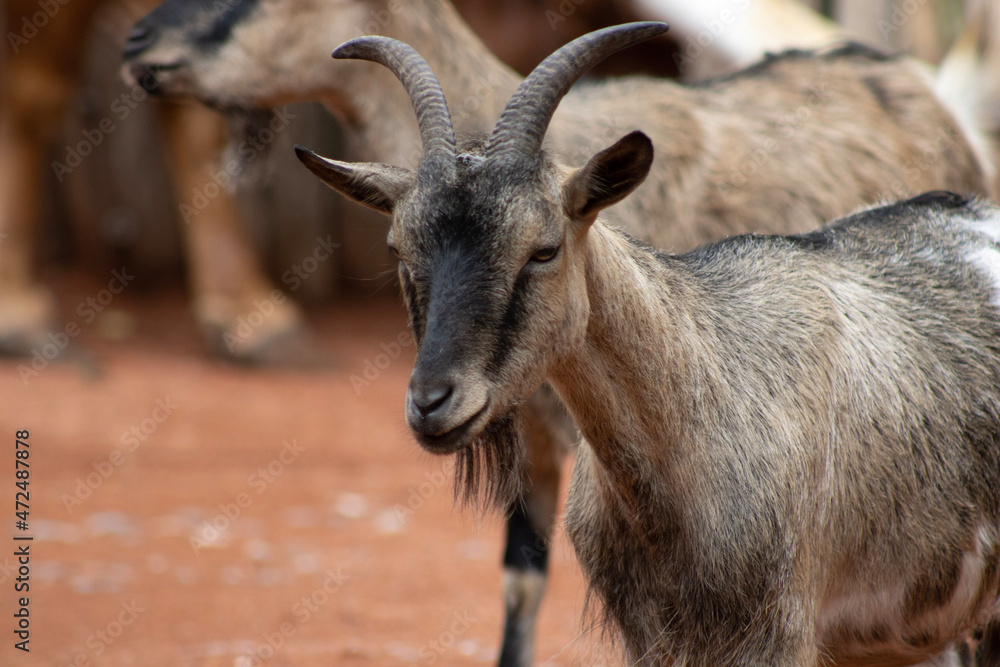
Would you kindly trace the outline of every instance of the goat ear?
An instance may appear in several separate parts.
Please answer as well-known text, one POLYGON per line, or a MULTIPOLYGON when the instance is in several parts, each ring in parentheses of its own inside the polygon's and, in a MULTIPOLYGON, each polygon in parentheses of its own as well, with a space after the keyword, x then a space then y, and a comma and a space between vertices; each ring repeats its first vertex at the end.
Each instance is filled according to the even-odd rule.
POLYGON ((585 166, 574 172, 564 186, 564 204, 569 217, 589 224, 595 220, 599 211, 620 201, 642 183, 650 169, 653 157, 652 141, 643 133, 636 131, 627 135, 610 147, 594 155, 585 166))
POLYGON ((412 186, 415 180, 415 173, 402 167, 375 163, 346 163, 322 157, 300 146, 296 146, 295 150, 298 158, 308 169, 330 187, 347 197, 363 205, 385 214, 391 214, 396 203, 412 186))

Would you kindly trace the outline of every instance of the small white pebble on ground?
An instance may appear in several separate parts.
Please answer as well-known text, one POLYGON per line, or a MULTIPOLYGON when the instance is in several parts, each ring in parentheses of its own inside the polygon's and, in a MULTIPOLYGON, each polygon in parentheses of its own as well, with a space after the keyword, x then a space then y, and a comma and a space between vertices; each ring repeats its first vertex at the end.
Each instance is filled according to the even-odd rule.
POLYGON ((242 550, 245 556, 254 561, 261 562, 271 560, 273 551, 271 544, 263 540, 253 539, 244 543, 242 550))
POLYGON ((366 498, 360 494, 349 492, 345 492, 340 494, 335 502, 334 507, 335 511, 340 515, 346 518, 356 519, 365 516, 369 511, 368 502, 366 498))
POLYGON ((386 508, 378 513, 374 520, 375 526, 377 531, 384 534, 395 534, 400 532, 404 529, 406 522, 406 518, 394 508, 386 508))

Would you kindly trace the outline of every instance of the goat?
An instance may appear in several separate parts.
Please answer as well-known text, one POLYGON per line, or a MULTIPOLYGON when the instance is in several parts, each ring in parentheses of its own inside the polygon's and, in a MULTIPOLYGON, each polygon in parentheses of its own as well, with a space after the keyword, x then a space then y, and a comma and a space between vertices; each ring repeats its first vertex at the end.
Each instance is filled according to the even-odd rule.
MULTIPOLYGON (((776 232, 802 231, 884 196, 903 196, 934 188, 989 193, 989 161, 980 158, 951 114, 934 95, 926 75, 913 63, 855 47, 811 53, 796 52, 776 57, 735 76, 691 87, 643 77, 623 78, 572 90, 555 114, 549 134, 550 147, 568 162, 581 162, 619 133, 642 126, 660 146, 648 179, 631 197, 606 212, 609 219, 643 240, 663 248, 684 249, 731 234, 754 230, 776 232)), ((192 95, 215 107, 274 105, 305 99, 322 101, 342 122, 357 154, 368 160, 414 166, 421 141, 406 98, 391 74, 373 64, 331 61, 328 46, 372 30, 416 45, 439 77, 446 96, 459 102, 453 119, 461 132, 488 132, 521 79, 483 47, 447 1, 413 0, 405 7, 384 0, 326 3, 303 0, 246 0, 236 6, 169 0, 137 24, 130 37, 124 71, 128 78, 151 72, 150 87, 166 95, 192 95), (202 34, 226 36, 208 48, 199 41, 202 34)), ((565 448, 568 428, 550 418, 544 396, 527 405, 528 460, 522 498, 510 507, 505 555, 507 612, 502 664, 529 664, 532 656, 533 624, 541 597, 559 481, 558 452, 565 448)))
POLYGON ((541 145, 559 99, 595 59, 663 30, 662 24, 637 24, 593 33, 552 55, 519 86, 488 138, 457 143, 444 95, 427 64, 409 46, 383 37, 360 37, 339 47, 334 57, 372 60, 392 69, 412 98, 425 151, 415 171, 393 165, 340 163, 297 148, 300 160, 323 181, 349 198, 392 216, 388 243, 400 260, 400 279, 418 351, 406 397, 406 418, 420 446, 432 453, 482 457, 489 485, 509 490, 517 477, 516 418, 519 404, 548 379, 583 431, 568 502, 566 526, 589 583, 621 638, 629 664, 718 665, 910 664, 933 659, 994 614, 1000 585, 1000 289, 1000 208, 949 193, 934 193, 862 211, 810 233, 783 236, 741 235, 679 255, 662 253, 604 223, 597 215, 636 190, 654 164, 651 139, 635 130, 576 169, 565 168, 541 145))
MULTIPOLYGON (((11 29, 4 32, 9 48, 0 53, 0 354, 30 356, 50 343, 49 334, 57 330, 55 299, 37 279, 32 262, 39 210, 44 159, 74 91, 92 16, 111 3, 100 0, 75 0, 52 5, 57 12, 39 13, 40 4, 32 0, 6 0, 0 9, 0 22, 11 29)), ((232 199, 227 192, 209 199, 196 224, 180 226, 187 253, 196 319, 216 354, 241 362, 288 362, 309 361, 301 348, 310 340, 301 333, 306 325, 298 307, 289 300, 274 304, 274 314, 249 336, 234 336, 242 320, 260 301, 269 301, 274 287, 260 267, 232 199), (282 345, 292 339, 299 348, 282 345)), ((205 166, 217 163, 227 134, 222 120, 210 111, 180 104, 165 114, 178 197, 184 200, 207 187, 218 188, 205 166)), ((132 0, 130 11, 148 11, 152 3, 148 0, 132 0)))

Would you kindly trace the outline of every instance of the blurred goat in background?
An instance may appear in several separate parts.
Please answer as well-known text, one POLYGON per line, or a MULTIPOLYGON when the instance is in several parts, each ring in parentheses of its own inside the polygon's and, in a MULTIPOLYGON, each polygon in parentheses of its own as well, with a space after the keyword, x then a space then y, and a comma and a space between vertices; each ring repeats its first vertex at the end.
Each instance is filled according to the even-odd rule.
MULTIPOLYGON (((145 0, 123 3, 106 0, 51 1, 9 0, 3 7, 7 42, 0 64, 0 264, 0 352, 30 357, 52 349, 51 341, 66 339, 52 293, 37 280, 37 256, 72 250, 97 275, 124 267, 141 285, 165 274, 176 275, 179 247, 184 247, 194 314, 213 351, 223 358, 247 362, 295 362, 308 358, 300 309, 288 299, 274 304, 268 319, 244 336, 238 325, 259 303, 270 300, 275 285, 264 274, 225 182, 220 178, 219 157, 228 137, 222 117, 197 105, 153 105, 141 87, 125 88, 114 75, 125 31, 137 14, 156 4, 145 0), (78 232, 67 235, 66 217, 73 222, 78 232)), ((330 210, 313 209, 306 219, 330 210)), ((294 206, 283 217, 295 218, 294 206)))

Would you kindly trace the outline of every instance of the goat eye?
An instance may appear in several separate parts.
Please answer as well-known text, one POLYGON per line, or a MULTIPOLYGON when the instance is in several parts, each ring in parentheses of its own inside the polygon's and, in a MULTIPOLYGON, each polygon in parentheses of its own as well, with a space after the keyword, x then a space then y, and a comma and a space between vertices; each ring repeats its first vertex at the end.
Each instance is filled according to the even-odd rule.
POLYGON ((559 246, 553 246, 540 249, 533 254, 531 258, 531 262, 542 263, 548 262, 556 257, 559 251, 559 246))

